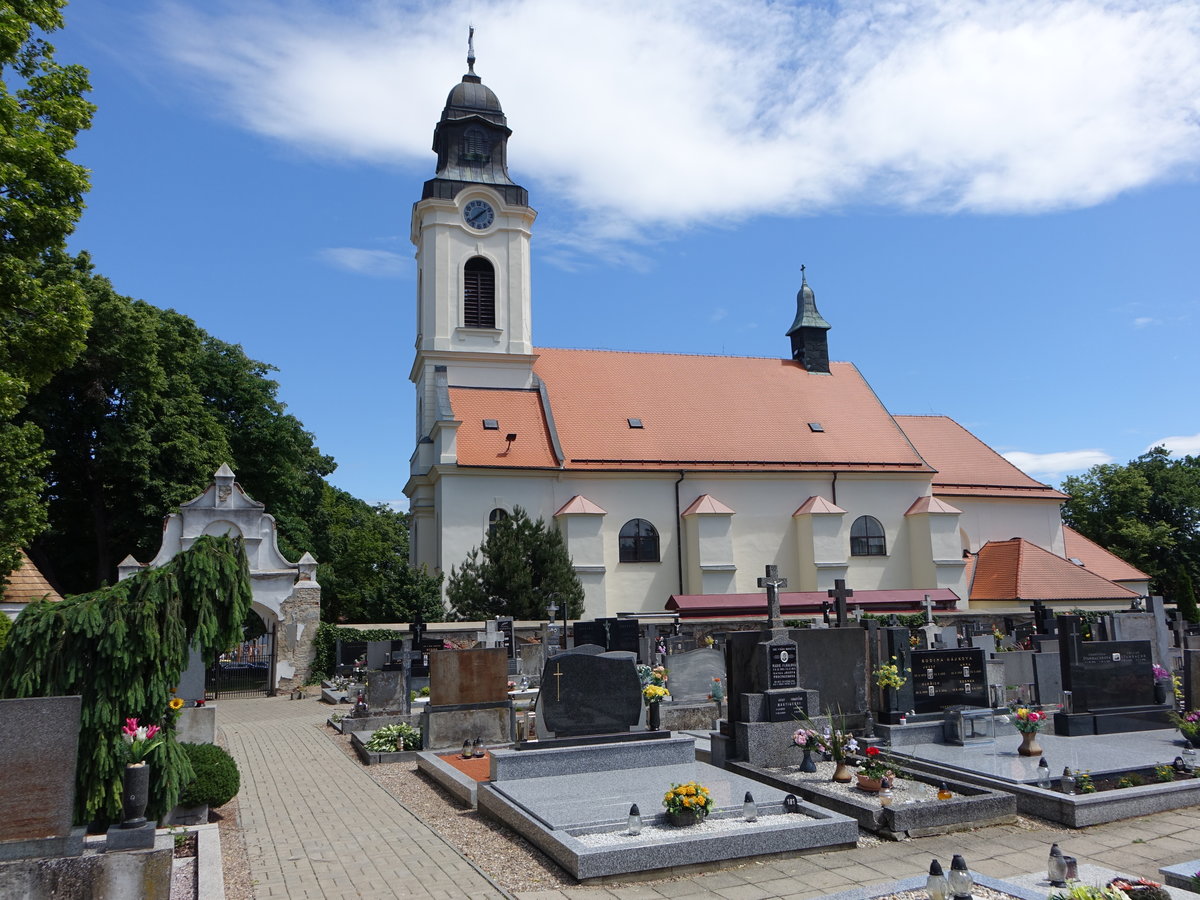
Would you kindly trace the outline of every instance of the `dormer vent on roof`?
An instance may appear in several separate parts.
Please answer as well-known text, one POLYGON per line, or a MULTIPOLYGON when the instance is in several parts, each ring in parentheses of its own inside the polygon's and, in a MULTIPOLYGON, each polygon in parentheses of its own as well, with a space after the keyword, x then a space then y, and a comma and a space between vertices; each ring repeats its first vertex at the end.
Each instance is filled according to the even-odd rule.
POLYGON ((815 301, 815 294, 807 284, 804 265, 801 265, 802 284, 797 296, 797 310, 795 318, 787 333, 791 341, 791 355, 793 360, 799 363, 807 372, 830 373, 827 333, 832 326, 818 312, 815 301))

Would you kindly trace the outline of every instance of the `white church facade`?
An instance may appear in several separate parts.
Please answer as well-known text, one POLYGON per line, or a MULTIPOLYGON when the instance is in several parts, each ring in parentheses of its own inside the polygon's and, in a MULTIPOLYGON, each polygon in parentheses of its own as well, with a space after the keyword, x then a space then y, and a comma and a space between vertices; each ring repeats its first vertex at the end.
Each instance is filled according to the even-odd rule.
POLYGON ((474 73, 470 57, 468 74, 452 89, 434 135, 437 170, 413 208, 411 230, 418 266, 416 351, 410 377, 416 388, 416 442, 405 492, 410 499, 412 560, 448 575, 485 537, 490 523, 520 507, 560 529, 585 590, 585 617, 662 612, 669 598, 753 595, 765 564, 775 564, 793 592, 824 592, 839 578, 865 599, 875 592, 933 593, 947 606, 968 607, 980 574, 991 587, 974 602, 994 605, 1032 600, 1119 603, 1146 591, 1136 572, 1092 544, 1087 565, 1067 559, 1067 539, 1059 514, 1064 495, 1022 473, 948 417, 891 415, 852 363, 829 361, 828 324, 803 276, 785 358, 754 358, 538 348, 533 345, 530 244, 535 216, 524 188, 512 182, 505 166, 509 129, 499 101, 474 73), (987 550, 1018 537, 1065 566, 1007 598, 1003 575, 1012 553, 987 550))

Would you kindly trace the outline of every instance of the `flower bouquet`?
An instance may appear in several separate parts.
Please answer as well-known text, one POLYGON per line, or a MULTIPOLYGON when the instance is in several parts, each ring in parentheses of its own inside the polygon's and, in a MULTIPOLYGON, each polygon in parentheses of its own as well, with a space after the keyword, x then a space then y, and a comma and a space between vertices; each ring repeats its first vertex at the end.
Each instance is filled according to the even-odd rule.
POLYGON ((1018 731, 1024 734, 1031 733, 1038 733, 1044 726, 1047 717, 1046 713, 1033 710, 1026 707, 1017 707, 1013 712, 1012 722, 1018 731))
POLYGON ((673 784, 670 790, 664 795, 663 804, 673 825, 679 826, 697 824, 705 818, 715 804, 708 789, 694 781, 684 784, 673 784))
POLYGON ((664 686, 653 684, 646 684, 642 690, 642 695, 644 700, 647 705, 656 704, 671 697, 669 692, 664 686))
POLYGON ((814 730, 802 728, 793 733, 793 739, 794 744, 804 750, 809 751, 822 750, 821 738, 820 734, 814 730))
POLYGON ((897 690, 903 686, 907 681, 902 672, 899 665, 895 662, 896 657, 892 656, 893 663, 882 663, 874 668, 872 673, 875 683, 879 688, 897 690))
POLYGON ((859 768, 859 775, 873 781, 878 781, 885 777, 891 777, 893 770, 892 762, 889 756, 878 747, 873 745, 865 748, 863 752, 865 760, 859 768))
POLYGON ((160 731, 159 725, 139 725, 138 718, 127 718, 122 729, 122 737, 125 743, 125 754, 128 764, 135 765, 145 762, 150 753, 160 745, 164 739, 157 737, 160 731))
POLYGON ((1185 739, 1195 745, 1200 745, 1200 711, 1190 710, 1183 713, 1170 712, 1173 723, 1180 731, 1185 739))

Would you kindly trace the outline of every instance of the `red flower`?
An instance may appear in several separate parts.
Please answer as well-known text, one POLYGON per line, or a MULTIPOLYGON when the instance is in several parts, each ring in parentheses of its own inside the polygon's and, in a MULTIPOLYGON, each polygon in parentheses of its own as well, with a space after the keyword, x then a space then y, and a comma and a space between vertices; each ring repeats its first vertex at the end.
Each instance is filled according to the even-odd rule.
POLYGON ((874 746, 868 746, 865 750, 865 754, 870 757, 873 757, 879 755, 880 751, 878 747, 874 746))

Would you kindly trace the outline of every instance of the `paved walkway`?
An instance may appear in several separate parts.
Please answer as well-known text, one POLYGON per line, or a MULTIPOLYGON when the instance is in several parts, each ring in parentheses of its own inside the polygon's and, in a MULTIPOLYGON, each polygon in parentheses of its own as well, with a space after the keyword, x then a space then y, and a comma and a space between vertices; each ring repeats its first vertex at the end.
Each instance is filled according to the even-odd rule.
MULTIPOLYGON (((386 792, 316 727, 328 711, 314 703, 267 698, 221 702, 218 720, 229 749, 238 762, 243 779, 239 802, 257 898, 427 898, 510 897, 386 792)), ((660 884, 617 887, 577 887, 517 894, 518 900, 643 900, 759 900, 763 898, 817 898, 861 885, 870 885, 926 874, 931 858, 939 858, 945 867, 954 853, 962 853, 973 870, 999 879, 1044 870, 1050 842, 1058 841, 1065 852, 1087 863, 1157 880, 1158 867, 1200 858, 1200 806, 1074 831, 1025 830, 1013 824, 909 841, 879 843, 848 850, 751 863, 660 884)))
POLYGON ((413 816, 315 726, 326 719, 328 710, 311 701, 292 701, 279 697, 229 700, 219 703, 218 724, 228 749, 238 763, 242 778, 239 806, 256 898, 292 898, 296 900, 389 900, 396 897, 451 899, 508 897, 441 837, 413 816))

